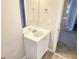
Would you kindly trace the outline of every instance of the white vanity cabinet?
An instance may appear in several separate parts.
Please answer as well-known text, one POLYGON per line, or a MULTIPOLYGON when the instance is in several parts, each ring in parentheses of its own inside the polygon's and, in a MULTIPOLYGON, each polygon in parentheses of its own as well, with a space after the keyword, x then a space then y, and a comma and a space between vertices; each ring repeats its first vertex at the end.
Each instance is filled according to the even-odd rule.
POLYGON ((26 58, 29 59, 41 59, 44 54, 45 54, 48 49, 49 36, 50 35, 45 35, 47 36, 38 42, 36 42, 25 37, 24 38, 25 51, 26 58))
POLYGON ((30 29, 30 31, 28 31, 28 28, 30 27, 26 27, 23 31, 24 35, 24 43, 25 51, 25 55, 27 59, 41 59, 43 55, 47 52, 49 43, 49 39, 50 33, 48 30, 38 29, 37 29, 36 34, 36 36, 34 32, 33 34, 31 31, 32 28, 33 31, 36 30, 35 28, 34 30, 32 26, 30 29), (41 34, 42 33, 44 34, 41 34))

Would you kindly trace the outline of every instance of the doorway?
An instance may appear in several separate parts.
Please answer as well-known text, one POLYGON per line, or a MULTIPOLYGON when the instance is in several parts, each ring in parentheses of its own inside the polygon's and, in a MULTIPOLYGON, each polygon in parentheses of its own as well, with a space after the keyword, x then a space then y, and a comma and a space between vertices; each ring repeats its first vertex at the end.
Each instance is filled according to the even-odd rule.
POLYGON ((56 53, 57 53, 67 58, 68 59, 77 59, 77 19, 77 15, 75 15, 75 11, 74 10, 76 10, 77 7, 75 7, 75 9, 73 10, 70 10, 74 8, 74 6, 77 6, 74 4, 78 1, 74 0, 65 0, 65 3, 63 13, 61 24, 60 28, 59 39, 57 46, 56 53), (71 26, 70 25, 74 25, 72 29, 70 30, 69 28, 71 27, 67 28, 67 26, 71 26), (75 20, 73 24, 72 21, 74 20, 75 20), (76 30, 74 30, 75 28, 76 30), (75 2, 74 3, 74 1, 75 1, 75 2), (72 5, 72 6, 71 7, 71 5, 72 5), (70 24, 70 23, 71 23, 72 24, 70 24))

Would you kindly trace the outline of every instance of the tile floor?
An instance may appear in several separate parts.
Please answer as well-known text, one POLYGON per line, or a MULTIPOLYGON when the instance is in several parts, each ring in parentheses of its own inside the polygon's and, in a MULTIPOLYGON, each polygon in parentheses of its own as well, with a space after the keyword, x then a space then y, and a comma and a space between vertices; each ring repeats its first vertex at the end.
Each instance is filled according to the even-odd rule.
POLYGON ((42 59, 77 59, 77 55, 76 50, 72 49, 71 49, 64 44, 65 43, 59 42, 58 43, 56 53, 51 53, 53 52, 47 51, 47 52, 43 57, 42 59))
POLYGON ((66 57, 68 59, 77 59, 77 51, 75 47, 74 49, 69 47, 65 44, 64 43, 59 41, 57 47, 56 53, 57 53, 63 56, 64 57, 66 57))
POLYGON ((44 55, 42 59, 66 59, 56 54, 49 51, 46 51, 48 52, 44 55))

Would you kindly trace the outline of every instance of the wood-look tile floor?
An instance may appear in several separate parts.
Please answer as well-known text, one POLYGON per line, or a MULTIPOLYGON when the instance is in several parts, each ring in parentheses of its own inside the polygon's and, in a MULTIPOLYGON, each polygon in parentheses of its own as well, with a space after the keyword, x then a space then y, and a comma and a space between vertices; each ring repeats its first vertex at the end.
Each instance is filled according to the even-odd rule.
POLYGON ((47 52, 43 57, 42 59, 77 59, 77 50, 71 49, 64 44, 60 42, 58 42, 56 53, 51 53, 53 52, 47 51, 47 52))
POLYGON ((63 56, 64 57, 66 57, 68 59, 77 59, 77 48, 73 48, 69 47, 65 44, 62 42, 58 42, 56 53, 57 53, 63 56))
POLYGON ((47 51, 47 52, 43 57, 42 59, 64 59, 66 58, 61 57, 58 55, 49 51, 47 51))

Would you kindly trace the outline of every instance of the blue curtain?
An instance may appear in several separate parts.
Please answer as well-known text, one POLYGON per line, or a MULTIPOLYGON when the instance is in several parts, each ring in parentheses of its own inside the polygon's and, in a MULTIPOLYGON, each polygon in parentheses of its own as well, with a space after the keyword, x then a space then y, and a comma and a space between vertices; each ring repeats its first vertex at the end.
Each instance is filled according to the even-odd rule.
POLYGON ((77 9, 77 0, 71 0, 69 13, 68 16, 66 24, 66 28, 70 31, 72 31, 73 30, 76 19, 77 9))
POLYGON ((21 15, 22 27, 26 27, 26 23, 25 14, 24 4, 24 0, 20 0, 20 7, 21 15))

